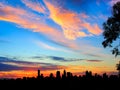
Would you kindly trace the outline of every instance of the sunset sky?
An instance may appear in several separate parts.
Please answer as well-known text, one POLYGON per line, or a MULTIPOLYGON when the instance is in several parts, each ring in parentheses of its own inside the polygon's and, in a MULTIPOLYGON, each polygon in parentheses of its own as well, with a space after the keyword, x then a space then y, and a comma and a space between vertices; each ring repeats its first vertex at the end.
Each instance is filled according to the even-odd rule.
MULTIPOLYGON (((0 78, 13 78, 27 76, 37 76, 37 71, 39 68, 44 75, 49 75, 49 73, 55 73, 58 69, 62 73, 64 69, 73 73, 74 74, 79 75, 84 74, 85 70, 90 70, 94 73, 98 73, 100 74, 106 72, 109 74, 114 74, 117 72, 115 67, 120 59, 119 55, 116 59, 115 56, 111 54, 111 48, 103 48, 102 44, 101 44, 104 39, 102 35, 103 29, 102 25, 112 14, 112 7, 116 2, 120 0, 0 0, 0 78)), ((117 44, 117 42, 114 43, 117 44)))

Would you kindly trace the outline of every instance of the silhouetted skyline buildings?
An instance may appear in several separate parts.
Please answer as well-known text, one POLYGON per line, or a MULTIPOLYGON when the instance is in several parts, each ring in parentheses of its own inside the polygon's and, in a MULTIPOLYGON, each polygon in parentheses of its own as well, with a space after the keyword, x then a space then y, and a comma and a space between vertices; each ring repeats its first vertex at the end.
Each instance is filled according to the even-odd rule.
POLYGON ((40 77, 40 70, 38 70, 38 77, 40 77))
MULTIPOLYGON (((70 72, 68 72, 65 70, 63 70, 62 74, 59 70, 55 72, 57 73, 55 75, 52 73, 51 73, 47 76, 45 76, 42 74, 40 69, 38 69, 37 72, 37 76, 36 77, 32 76, 34 77, 29 77, 25 76, 22 78, 15 78, 17 79, 11 78, 15 80, 20 79, 31 79, 29 78, 40 79, 50 78, 59 79, 64 79, 68 78, 66 79, 74 78, 75 77, 80 79, 81 78, 99 78, 104 79, 114 77, 119 79, 120 78, 119 74, 120 76, 120 72, 118 72, 118 75, 114 75, 110 74, 112 75, 107 75, 107 73, 103 73, 102 75, 96 74, 98 73, 93 74, 92 71, 90 71, 86 70, 84 75, 74 75, 70 72)), ((3 78, 5 79, 0 79, 1 80, 9 80, 9 78, 3 78)))
POLYGON ((120 79, 119 75, 110 75, 110 76, 105 73, 101 74, 103 75, 96 74, 98 73, 92 74, 92 71, 85 71, 85 75, 81 75, 77 76, 78 75, 74 75, 70 72, 65 71, 67 70, 63 70, 62 74, 60 71, 56 71, 56 75, 53 75, 53 73, 50 73, 48 77, 47 75, 46 78, 43 74, 42 75, 40 70, 37 70, 37 76, 35 77, 26 77, 14 79, 0 79, 1 85, 16 85, 24 87, 24 86, 28 88, 28 87, 32 87, 33 85, 34 89, 36 87, 47 89, 48 87, 50 90, 53 89, 58 90, 58 88, 63 90, 66 89, 79 89, 83 88, 83 90, 87 89, 88 90, 88 89, 93 90, 106 90, 104 89, 108 90, 111 89, 115 90, 119 87, 120 79))

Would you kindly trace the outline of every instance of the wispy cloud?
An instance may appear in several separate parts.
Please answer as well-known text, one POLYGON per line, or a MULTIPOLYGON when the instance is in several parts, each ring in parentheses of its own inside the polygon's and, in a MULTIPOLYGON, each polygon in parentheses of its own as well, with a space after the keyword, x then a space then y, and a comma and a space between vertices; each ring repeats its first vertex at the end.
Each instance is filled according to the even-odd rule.
POLYGON ((50 12, 50 18, 55 22, 62 27, 64 34, 66 37, 66 38, 74 40, 75 39, 79 37, 83 37, 90 36, 93 34, 93 35, 97 35, 101 34, 102 31, 97 24, 95 24, 91 25, 90 23, 85 21, 86 20, 82 20, 82 18, 87 18, 88 16, 83 13, 82 15, 81 13, 81 17, 78 16, 80 15, 76 13, 63 8, 58 6, 56 6, 47 1, 45 1, 45 3, 50 12), (89 33, 90 34, 85 33, 84 29, 85 30, 86 28, 87 30, 89 33))
POLYGON ((50 59, 62 62, 72 62, 84 60, 82 59, 68 58, 61 57, 53 56, 48 56, 49 59, 50 57, 50 59))
POLYGON ((102 62, 104 60, 87 60, 85 61, 92 62, 102 62))
MULTIPOLYGON (((77 45, 73 42, 69 40, 66 39, 61 31, 54 28, 48 25, 44 22, 43 18, 42 18, 38 15, 24 9, 20 8, 18 8, 11 6, 0 3, 0 20, 6 21, 14 23, 18 26, 24 28, 28 30, 32 30, 31 31, 40 33, 47 37, 52 41, 57 42, 55 43, 59 43, 59 45, 62 45, 67 47, 68 48, 77 48, 77 45)), ((49 48, 51 48, 47 46, 42 44, 42 45, 47 47, 49 48)))
POLYGON ((41 47, 41 46, 46 49, 52 50, 56 50, 58 49, 54 47, 47 44, 40 41, 34 41, 37 45, 41 47))
POLYGON ((64 44, 65 43, 61 44, 58 42, 59 43, 49 40, 52 42, 54 43, 52 44, 57 44, 58 47, 56 47, 52 45, 50 45, 44 42, 37 40, 32 40, 33 42, 34 43, 38 46, 48 50, 58 51, 70 53, 75 53, 75 52, 65 49, 68 48, 72 48, 72 45, 71 47, 72 43, 71 45, 66 45, 64 44), (64 49, 58 46, 67 47, 64 49))
POLYGON ((1 63, 0 64, 0 68, 1 66, 0 71, 9 71, 14 70, 18 70, 22 69, 22 68, 15 66, 5 64, 1 63))
POLYGON ((98 60, 94 59, 96 60, 85 59, 81 59, 77 58, 79 59, 75 58, 68 58, 56 56, 35 56, 31 58, 36 59, 45 59, 43 60, 48 59, 61 62, 72 62, 81 61, 94 62, 103 62, 105 60, 98 60))
POLYGON ((80 59, 72 58, 68 58, 56 56, 35 56, 31 58, 36 59, 45 59, 43 60, 48 59, 55 61, 64 62, 72 62, 84 60, 85 59, 80 59))
POLYGON ((38 15, 26 10, 22 9, 23 8, 18 8, 7 5, 0 3, 0 12, 1 12, 0 16, 0 20, 11 22, 16 24, 22 27, 23 28, 29 29, 30 30, 34 32, 38 32, 43 34, 49 37, 62 37, 62 33, 54 28, 49 26, 46 24, 45 23, 43 19, 44 18, 42 18, 38 15))
POLYGON ((19 70, 23 70, 27 71, 32 70, 38 70, 39 69, 43 71, 48 70, 52 70, 63 69, 68 68, 66 66, 58 65, 53 64, 49 63, 33 62, 23 61, 18 60, 20 61, 16 60, 6 57, 0 57, 0 68, 1 66, 0 71, 6 71, 19 70))
POLYGON ((93 53, 85 53, 86 55, 96 57, 101 57, 101 55, 91 54, 93 53))
POLYGON ((28 7, 38 12, 42 13, 46 13, 46 9, 44 5, 39 2, 39 0, 34 0, 34 2, 30 0, 22 0, 23 3, 28 7))
MULTIPOLYGON (((50 13, 49 19, 51 19, 56 23, 62 27, 63 33, 62 31, 55 28, 46 24, 45 19, 44 17, 44 19, 38 14, 32 12, 27 9, 24 9, 19 7, 15 7, 1 3, 0 4, 0 20, 6 21, 14 23, 18 26, 23 28, 27 30, 31 30, 33 32, 37 32, 42 34, 48 38, 52 43, 57 45, 60 46, 64 47, 72 51, 72 50, 74 51, 75 50, 79 52, 79 51, 85 53, 88 51, 90 52, 93 51, 93 50, 90 45, 86 46, 81 44, 81 45, 77 43, 73 40, 79 37, 84 37, 94 35, 99 35, 102 31, 98 26, 97 24, 92 24, 92 25, 84 19, 86 19, 90 17, 84 13, 80 13, 80 14, 74 12, 58 6, 58 7, 54 5, 47 1, 44 1, 45 4, 47 9, 51 12, 50 13), (86 31, 87 28, 88 33, 84 32, 86 31), (84 48, 87 48, 87 50, 86 52, 84 48), (68 38, 65 38, 66 37, 68 38)), ((54 50, 67 52, 67 50, 62 50, 64 49, 54 47, 43 42, 40 41, 36 43, 36 44, 50 50, 54 50)), ((33 1, 26 2, 29 0, 25 0, 25 5, 26 3, 30 3, 33 1)), ((41 8, 41 6, 39 5, 37 6, 41 8)), ((37 12, 39 11, 37 10, 36 10, 37 12)), ((35 3, 37 3, 36 1, 35 3)), ((31 6, 30 8, 32 8, 31 6)))

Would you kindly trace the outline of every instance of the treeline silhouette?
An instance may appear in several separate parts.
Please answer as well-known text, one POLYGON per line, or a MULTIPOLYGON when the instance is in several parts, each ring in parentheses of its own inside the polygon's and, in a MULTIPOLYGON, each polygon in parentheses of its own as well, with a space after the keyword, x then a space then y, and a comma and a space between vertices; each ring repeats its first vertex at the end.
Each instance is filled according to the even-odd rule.
POLYGON ((120 79, 119 75, 108 75, 105 73, 102 74, 104 75, 100 75, 96 73, 97 74, 92 75, 92 72, 91 71, 87 71, 86 70, 85 75, 78 75, 80 76, 74 75, 70 72, 66 72, 66 70, 63 71, 62 76, 60 72, 61 71, 56 71, 56 76, 54 76, 51 72, 49 76, 44 77, 43 74, 40 74, 40 70, 38 70, 38 75, 35 77, 26 77, 14 79, 0 79, 0 84, 1 86, 5 85, 10 87, 8 88, 14 88, 16 86, 22 89, 24 88, 22 87, 29 89, 27 88, 32 88, 36 89, 38 88, 41 90, 48 89, 52 90, 50 89, 60 89, 64 90, 64 89, 83 90, 89 89, 92 90, 106 90, 104 89, 109 90, 109 89, 111 90, 115 90, 120 88, 120 79), (44 88, 42 89, 39 88, 44 88))

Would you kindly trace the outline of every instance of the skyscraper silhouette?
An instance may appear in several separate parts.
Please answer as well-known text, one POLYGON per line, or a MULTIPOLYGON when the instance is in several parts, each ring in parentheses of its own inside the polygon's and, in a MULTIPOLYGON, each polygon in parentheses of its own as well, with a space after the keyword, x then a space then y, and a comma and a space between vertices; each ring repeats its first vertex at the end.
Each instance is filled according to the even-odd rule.
POLYGON ((40 70, 38 70, 38 76, 36 77, 40 78, 40 70))
POLYGON ((60 73, 60 71, 57 71, 56 74, 56 78, 59 79, 61 78, 60 73))
POLYGON ((63 73, 64 77, 66 77, 66 71, 65 69, 63 73))
POLYGON ((64 70, 62 76, 63 79, 66 79, 67 75, 66 70, 64 70))

